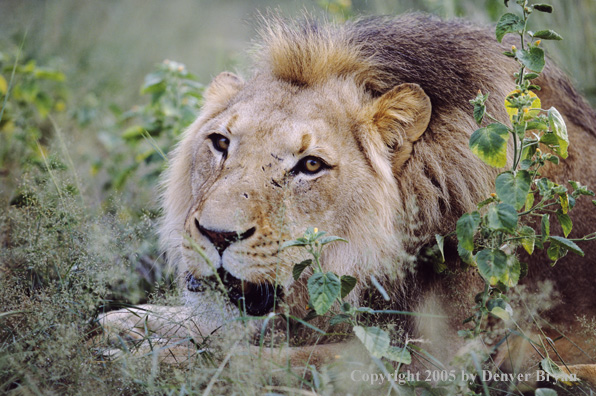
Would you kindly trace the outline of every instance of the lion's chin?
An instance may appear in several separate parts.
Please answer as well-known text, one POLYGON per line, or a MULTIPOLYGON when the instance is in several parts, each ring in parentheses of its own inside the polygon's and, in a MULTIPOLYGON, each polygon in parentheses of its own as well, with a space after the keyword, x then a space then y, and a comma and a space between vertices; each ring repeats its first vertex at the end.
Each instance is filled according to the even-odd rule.
POLYGON ((281 286, 275 286, 268 282, 264 282, 257 284, 241 280, 232 276, 228 271, 221 267, 217 270, 217 274, 200 280, 194 277, 191 273, 187 273, 186 278, 186 288, 191 292, 202 292, 206 290, 207 283, 216 287, 219 283, 217 276, 221 280, 225 287, 227 292, 227 296, 233 306, 237 306, 240 310, 251 316, 262 316, 272 311, 281 300, 283 292, 281 286))

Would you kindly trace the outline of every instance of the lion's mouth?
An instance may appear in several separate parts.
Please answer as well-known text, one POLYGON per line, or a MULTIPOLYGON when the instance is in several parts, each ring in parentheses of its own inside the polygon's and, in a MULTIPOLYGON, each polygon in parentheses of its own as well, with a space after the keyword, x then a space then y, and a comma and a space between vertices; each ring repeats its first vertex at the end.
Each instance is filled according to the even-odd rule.
POLYGON ((257 284, 244 281, 234 277, 225 269, 220 267, 217 271, 217 275, 213 275, 209 277, 199 280, 190 273, 186 274, 186 286, 188 291, 195 292, 201 292, 206 290, 206 283, 213 285, 218 285, 217 276, 220 278, 226 289, 228 297, 231 303, 247 314, 253 316, 262 316, 272 311, 275 305, 277 299, 282 298, 282 290, 280 286, 275 286, 268 282, 257 284))

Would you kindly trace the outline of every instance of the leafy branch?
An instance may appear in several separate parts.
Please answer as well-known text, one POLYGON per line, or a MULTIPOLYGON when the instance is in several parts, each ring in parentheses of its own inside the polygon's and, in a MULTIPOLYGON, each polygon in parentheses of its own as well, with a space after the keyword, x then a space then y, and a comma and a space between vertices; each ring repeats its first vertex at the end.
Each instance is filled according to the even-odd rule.
MULTIPOLYGON (((547 162, 557 165, 568 156, 569 139, 565 122, 556 108, 543 109, 540 99, 536 93, 541 88, 533 82, 545 68, 545 54, 540 45, 542 40, 562 40, 561 36, 553 30, 528 31, 528 20, 533 11, 552 13, 553 7, 546 4, 530 5, 528 0, 516 0, 522 10, 521 14, 507 13, 500 18, 496 27, 496 38, 500 43, 507 34, 519 35, 520 49, 513 46, 503 54, 516 60, 520 67, 514 75, 517 87, 504 98, 505 109, 509 117, 509 123, 505 124, 487 112, 486 105, 489 95, 481 92, 472 100, 474 118, 480 126, 486 118, 493 123, 478 129, 470 136, 469 147, 486 165, 503 169, 510 163, 510 168, 500 173, 495 180, 495 193, 478 204, 478 210, 462 215, 456 225, 459 255, 463 262, 476 267, 485 281, 485 289, 477 298, 477 313, 467 320, 475 324, 473 331, 466 335, 477 336, 482 330, 482 320, 489 312, 501 318, 507 318, 511 308, 506 302, 504 294, 510 287, 514 287, 527 271, 527 264, 520 262, 516 253, 521 246, 530 256, 537 249, 545 249, 552 266, 569 252, 584 257, 584 252, 575 242, 593 240, 596 235, 591 234, 581 238, 567 239, 573 227, 569 213, 581 196, 594 196, 594 192, 577 181, 569 181, 569 187, 557 184, 540 173, 547 162), (556 216, 565 236, 551 235, 550 220, 556 216), (513 144, 513 158, 508 158, 509 138, 513 144), (539 222, 539 233, 535 230, 539 222)), ((441 253, 445 237, 437 235, 436 239, 441 253)))

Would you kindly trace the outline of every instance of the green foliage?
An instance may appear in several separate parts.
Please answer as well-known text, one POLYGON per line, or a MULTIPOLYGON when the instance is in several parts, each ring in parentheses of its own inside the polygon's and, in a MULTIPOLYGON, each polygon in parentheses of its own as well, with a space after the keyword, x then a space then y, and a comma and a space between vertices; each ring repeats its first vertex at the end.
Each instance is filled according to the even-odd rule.
MULTIPOLYGON (((44 168, 44 156, 47 151, 47 142, 51 135, 52 126, 48 117, 62 113, 66 110, 67 91, 65 83, 66 77, 59 69, 49 66, 39 66, 35 60, 22 61, 21 56, 21 49, 0 52, 0 173, 12 174, 16 171, 36 166, 40 169, 44 168)), ((52 166, 62 166, 55 157, 49 160, 52 166)), ((21 176, 17 172, 13 177, 21 176)))
MULTIPOLYGON (((474 337, 485 331, 485 318, 489 315, 508 321, 512 318, 512 308, 507 302, 506 290, 515 286, 527 272, 527 265, 519 261, 517 251, 521 247, 530 255, 545 248, 552 265, 569 253, 585 256, 576 242, 596 239, 596 233, 581 238, 567 239, 573 226, 569 213, 582 195, 593 196, 593 191, 576 181, 569 181, 571 193, 567 187, 541 176, 541 168, 548 162, 558 166, 560 160, 568 157, 569 138, 563 117, 555 108, 543 109, 536 91, 541 89, 530 81, 538 78, 545 65, 545 55, 539 40, 562 40, 561 35, 551 30, 527 31, 528 19, 533 10, 550 13, 554 10, 547 4, 530 5, 528 0, 516 0, 522 10, 522 14, 507 13, 501 17, 496 26, 496 38, 500 43, 507 34, 518 35, 521 43, 519 49, 514 46, 504 55, 516 59, 520 69, 515 75, 517 88, 506 96, 504 103, 510 123, 502 123, 486 111, 487 94, 479 93, 472 101, 474 118, 480 126, 485 118, 495 122, 475 131, 470 137, 469 148, 485 163, 496 168, 503 168, 510 163, 510 168, 500 173, 495 180, 496 193, 479 203, 478 210, 462 215, 457 223, 455 232, 458 242, 458 252, 463 262, 475 266, 485 282, 485 289, 476 296, 476 312, 466 321, 474 324, 473 330, 462 331, 464 337, 474 337), (552 235, 550 221, 554 214, 565 236, 552 235), (509 138, 513 144, 513 158, 508 158, 507 147, 509 138)), ((551 359, 547 358, 541 362, 542 369, 556 379, 563 379, 563 372, 551 359)), ((437 236, 438 247, 442 251, 445 237, 437 236)), ((539 390, 538 394, 549 394, 549 390, 539 390)))
MULTIPOLYGON (((295 264, 293 271, 294 280, 298 280, 306 268, 312 267, 313 273, 308 277, 307 288, 309 296, 309 308, 313 308, 303 320, 309 320, 317 316, 326 316, 331 326, 346 323, 352 325, 352 329, 368 351, 372 357, 383 358, 403 364, 411 364, 411 356, 406 347, 397 347, 391 345, 389 333, 377 327, 362 326, 360 316, 364 314, 372 314, 376 312, 368 307, 352 307, 345 299, 357 284, 357 279, 348 275, 339 276, 331 272, 324 272, 320 262, 323 248, 327 244, 338 241, 348 242, 344 239, 334 236, 325 236, 326 232, 310 227, 306 231, 303 237, 288 241, 282 245, 282 249, 293 247, 299 247, 306 250, 313 258, 295 264), (339 306, 341 311, 331 310, 335 306, 339 306)), ((381 294, 389 298, 386 292, 374 277, 372 280, 381 294)))
MULTIPOLYGON (((167 60, 156 66, 154 71, 146 75, 140 93, 150 97, 149 103, 136 107, 124 112, 114 109, 118 122, 112 127, 121 131, 121 139, 125 148, 107 170, 110 175, 110 183, 108 189, 121 190, 135 173, 140 173, 141 182, 154 185, 157 178, 166 165, 166 154, 181 134, 196 118, 202 99, 203 85, 199 83, 194 75, 188 72, 185 65, 174 61, 167 60)), ((96 167, 96 172, 103 166, 99 162, 96 167)))

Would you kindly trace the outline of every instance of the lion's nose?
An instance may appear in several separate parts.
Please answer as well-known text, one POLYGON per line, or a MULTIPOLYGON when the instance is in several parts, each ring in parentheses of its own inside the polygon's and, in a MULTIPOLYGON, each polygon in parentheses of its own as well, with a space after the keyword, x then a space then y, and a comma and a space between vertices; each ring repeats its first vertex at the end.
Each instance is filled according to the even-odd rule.
POLYGON ((250 228, 244 232, 235 232, 210 230, 202 226, 196 218, 195 220, 195 224, 200 233, 207 237, 215 247, 219 254, 222 255, 225 249, 235 242, 246 239, 253 235, 256 231, 255 227, 250 228))

